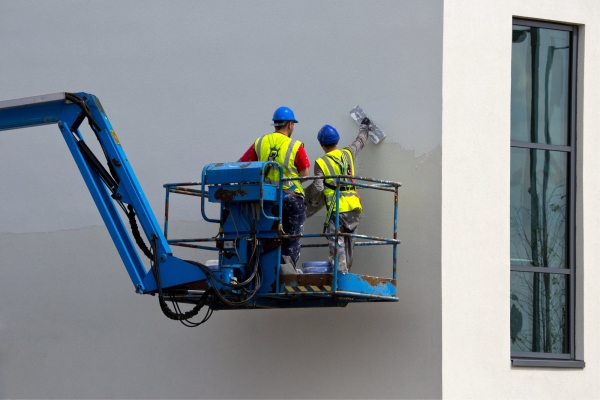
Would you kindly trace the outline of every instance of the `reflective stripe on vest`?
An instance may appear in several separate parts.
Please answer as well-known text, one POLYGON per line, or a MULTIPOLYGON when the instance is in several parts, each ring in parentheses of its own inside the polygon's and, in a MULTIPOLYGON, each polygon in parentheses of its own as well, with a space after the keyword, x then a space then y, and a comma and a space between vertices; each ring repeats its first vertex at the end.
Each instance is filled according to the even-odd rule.
MULTIPOLYGON (((340 150, 336 149, 328 153, 323 157, 316 160, 322 171, 325 176, 336 175, 354 175, 354 161, 351 152, 346 149, 340 150), (339 164, 343 164, 342 154, 345 155, 348 161, 348 171, 342 171, 342 166, 339 164)), ((340 191, 340 213, 352 211, 362 212, 362 207, 359 195, 355 189, 340 191)), ((335 190, 325 186, 324 193, 326 200, 328 212, 328 219, 330 218, 330 214, 329 210, 335 211, 335 190)), ((335 185, 335 178, 324 179, 325 184, 335 185)), ((346 182, 350 182, 350 179, 343 179, 341 183, 346 182)))
MULTIPOLYGON (((282 168, 284 177, 283 186, 283 190, 291 190, 296 193, 304 195, 304 191, 300 182, 296 180, 291 179, 299 176, 298 170, 295 166, 295 159, 302 142, 292 139, 285 135, 278 132, 275 132, 261 137, 256 140, 254 147, 259 161, 273 161, 278 163, 282 168)), ((265 178, 265 182, 275 184, 279 184, 280 177, 278 169, 270 167, 265 178)))

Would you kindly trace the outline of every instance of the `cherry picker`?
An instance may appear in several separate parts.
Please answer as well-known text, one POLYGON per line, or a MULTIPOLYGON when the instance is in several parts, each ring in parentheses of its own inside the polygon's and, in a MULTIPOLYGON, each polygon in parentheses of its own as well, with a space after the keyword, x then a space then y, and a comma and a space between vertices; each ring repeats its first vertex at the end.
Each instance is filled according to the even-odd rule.
MULTIPOLYGON (((60 92, 52 94, 4 101, 0 101, 0 131, 51 124, 57 124, 108 230, 137 293, 157 295, 161 309, 167 317, 194 327, 206 321, 214 310, 345 306, 357 302, 396 302, 396 265, 398 198, 399 183, 366 178, 354 177, 356 187, 387 191, 394 194, 393 238, 341 233, 337 228, 334 236, 350 235, 358 239, 356 246, 392 245, 392 277, 384 278, 337 272, 337 256, 332 267, 320 273, 302 273, 286 270, 281 263, 281 241, 291 237, 282 230, 282 185, 265 183, 265 170, 282 167, 272 162, 229 163, 209 164, 203 168, 201 182, 165 183, 166 195, 164 230, 159 224, 148 202, 117 136, 98 98, 92 94, 60 92), (204 220, 218 225, 218 233, 215 237, 168 239, 169 199, 174 194, 199 197, 201 205, 201 214, 204 220), (213 251, 218 259, 212 263, 187 260, 174 256, 171 245, 213 251), (103 163, 86 143, 80 129, 86 120, 101 146, 103 163), (208 215, 206 201, 220 204, 220 215, 208 215), (204 306, 207 312, 197 323, 191 320, 204 306), (146 268, 142 260, 142 255, 150 259, 150 269, 146 268), (179 303, 192 304, 191 309, 183 311, 179 303), (124 223, 122 215, 129 221, 130 228, 124 223)), ((302 234, 301 238, 319 238, 332 234, 302 234)), ((303 247, 327 247, 322 244, 303 244, 303 247)), ((339 205, 340 187, 339 183, 336 190, 336 200, 339 205)), ((340 181, 347 176, 335 176, 340 181)), ((338 228, 339 216, 334 216, 338 228)))

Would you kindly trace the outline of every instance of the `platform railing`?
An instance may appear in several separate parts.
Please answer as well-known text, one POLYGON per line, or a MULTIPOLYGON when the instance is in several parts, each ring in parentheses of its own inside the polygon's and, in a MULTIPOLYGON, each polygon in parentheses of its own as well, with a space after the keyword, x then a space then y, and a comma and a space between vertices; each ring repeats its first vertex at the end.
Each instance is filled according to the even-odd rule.
MULTIPOLYGON (((280 231, 277 237, 281 239, 294 238, 315 238, 322 237, 335 239, 335 255, 333 268, 332 293, 337 292, 338 263, 338 237, 350 237, 362 241, 356 241, 355 246, 372 246, 389 245, 393 246, 392 253, 392 279, 397 280, 397 245, 401 243, 397 236, 398 224, 398 189, 403 185, 398 182, 348 175, 328 175, 326 176, 312 176, 293 178, 299 181, 311 181, 317 179, 333 179, 335 183, 335 199, 336 203, 335 214, 331 216, 335 221, 335 233, 306 233, 294 235, 290 235, 280 231), (340 186, 352 186, 362 189, 371 189, 394 193, 393 210, 393 237, 389 238, 341 232, 339 222, 339 212, 340 186), (353 180, 353 182, 344 181, 344 179, 353 180)), ((219 247, 213 247, 194 243, 215 243, 225 241, 221 231, 216 237, 168 239, 170 195, 171 193, 205 198, 209 197, 205 190, 202 182, 183 182, 181 183, 168 183, 162 186, 166 188, 164 235, 170 245, 182 247, 214 251, 220 251, 219 247), (191 188, 195 186, 201 187, 202 190, 191 188)), ((302 248, 329 247, 328 243, 301 244, 302 248)), ((280 296, 285 293, 275 293, 280 296)))
MULTIPOLYGON (((335 193, 335 202, 336 200, 335 215, 330 216, 335 220, 335 233, 309 234, 299 235, 302 237, 324 237, 328 238, 333 237, 335 242, 335 253, 333 269, 333 275, 332 290, 337 292, 337 281, 339 260, 338 251, 338 237, 349 237, 357 239, 370 240, 370 241, 355 242, 355 246, 392 245, 392 265, 393 263, 392 278, 396 280, 397 273, 397 246, 401 241, 397 239, 398 219, 398 190, 402 184, 398 182, 389 181, 371 178, 348 175, 328 175, 326 176, 318 176, 302 177, 298 179, 301 181, 320 179, 334 179, 336 188, 335 193), (356 188, 364 188, 390 192, 394 193, 393 230, 393 238, 386 238, 374 236, 340 232, 339 217, 340 186, 353 186, 356 188), (371 182, 369 183, 360 183, 362 182, 371 182)), ((328 243, 323 244, 307 244, 301 246, 303 247, 329 247, 328 243)), ((283 235, 282 238, 299 236, 297 235, 283 235)))

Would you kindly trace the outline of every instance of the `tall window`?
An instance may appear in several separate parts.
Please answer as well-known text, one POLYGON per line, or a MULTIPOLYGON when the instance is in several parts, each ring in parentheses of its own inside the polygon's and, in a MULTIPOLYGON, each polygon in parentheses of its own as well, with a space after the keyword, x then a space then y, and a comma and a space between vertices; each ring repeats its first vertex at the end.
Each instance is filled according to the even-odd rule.
POLYGON ((574 224, 575 196, 575 107, 577 28, 572 26, 514 19, 513 24, 512 43, 511 140, 511 174, 510 209, 511 313, 510 335, 513 364, 533 359, 542 360, 575 360, 574 328, 575 246, 574 224))

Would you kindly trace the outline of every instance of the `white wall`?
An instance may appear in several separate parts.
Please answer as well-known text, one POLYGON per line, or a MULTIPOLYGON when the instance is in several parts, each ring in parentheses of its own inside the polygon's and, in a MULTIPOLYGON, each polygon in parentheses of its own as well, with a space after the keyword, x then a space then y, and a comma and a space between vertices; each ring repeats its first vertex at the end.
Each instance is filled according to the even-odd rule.
MULTIPOLYGON (((204 326, 192 330, 164 318, 154 297, 136 295, 56 126, 1 133, 0 142, 0 274, 0 397, 5 398, 188 398, 272 397, 277 398, 435 398, 441 396, 441 302, 440 293, 442 1, 290 1, 286 2, 30 1, 4 0, 0 2, 0 100, 61 91, 86 91, 99 96, 154 209, 162 220, 163 182, 196 181, 206 163, 236 160, 257 137, 268 132, 273 109, 284 104, 293 108, 299 121, 293 136, 305 142, 311 160, 321 155, 315 134, 325 122, 340 129, 344 144, 352 141, 358 130, 347 111, 359 103, 389 136, 378 146, 370 142, 358 159, 359 174, 402 181, 398 286, 400 303, 356 305, 340 309, 219 312, 204 326)), ((171 227, 183 235, 214 235, 215 228, 201 225, 197 203, 172 203, 171 227)), ((391 213, 376 195, 364 194, 365 212, 360 230, 365 233, 389 234, 391 213)), ((355 272, 391 275, 391 254, 358 250, 355 272)), ((323 225, 317 216, 306 225, 314 232, 323 225)))
POLYGON ((600 281, 598 264, 600 244, 598 201, 600 190, 598 183, 600 141, 599 128, 600 82, 597 75, 600 70, 600 3, 594 0, 584 1, 518 0, 510 1, 446 0, 444 4, 442 240, 443 370, 443 396, 452 398, 600 398, 599 373, 599 300, 597 288, 600 281), (583 316, 578 325, 583 332, 583 358, 586 362, 586 369, 511 368, 509 332, 510 325, 509 310, 510 277, 509 270, 510 111, 511 65, 511 33, 513 16, 538 19, 582 25, 580 41, 578 152, 577 260, 579 295, 584 300, 576 305, 583 316))

